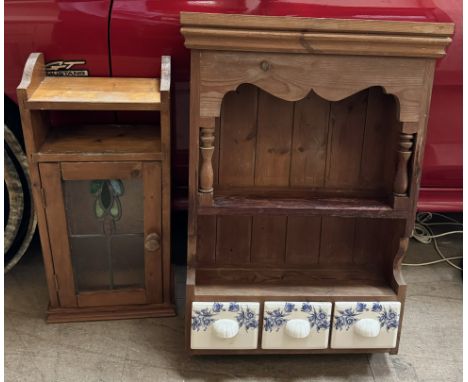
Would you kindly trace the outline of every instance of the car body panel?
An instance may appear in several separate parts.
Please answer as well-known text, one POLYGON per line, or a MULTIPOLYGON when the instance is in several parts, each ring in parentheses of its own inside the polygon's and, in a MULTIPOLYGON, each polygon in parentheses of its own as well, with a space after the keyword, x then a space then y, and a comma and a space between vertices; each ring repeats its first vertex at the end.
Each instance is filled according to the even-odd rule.
POLYGON ((63 59, 82 59, 86 61, 86 68, 91 76, 108 76, 156 77, 160 75, 160 56, 172 55, 174 92, 173 102, 174 152, 174 179, 177 190, 186 190, 187 182, 189 63, 189 51, 183 46, 184 40, 179 31, 180 27, 179 15, 181 11, 299 16, 305 17, 442 22, 456 22, 455 35, 445 57, 437 62, 428 126, 428 134, 423 168, 419 208, 432 211, 461 211, 462 204, 462 0, 456 0, 378 0, 374 1, 352 0, 173 0, 143 0, 85 1, 5 0, 5 93, 15 100, 15 89, 20 80, 25 60, 31 51, 43 51, 47 62, 63 59))

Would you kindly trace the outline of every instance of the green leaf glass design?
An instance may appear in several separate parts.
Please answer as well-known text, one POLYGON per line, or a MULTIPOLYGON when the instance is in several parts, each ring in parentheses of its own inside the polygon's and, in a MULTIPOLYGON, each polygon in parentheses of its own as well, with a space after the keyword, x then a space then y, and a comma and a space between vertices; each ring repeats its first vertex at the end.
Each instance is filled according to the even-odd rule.
POLYGON ((114 221, 119 220, 122 215, 121 203, 119 197, 124 194, 124 188, 122 180, 92 180, 90 183, 90 193, 95 196, 94 210, 95 216, 99 219, 104 219, 109 216, 114 221))

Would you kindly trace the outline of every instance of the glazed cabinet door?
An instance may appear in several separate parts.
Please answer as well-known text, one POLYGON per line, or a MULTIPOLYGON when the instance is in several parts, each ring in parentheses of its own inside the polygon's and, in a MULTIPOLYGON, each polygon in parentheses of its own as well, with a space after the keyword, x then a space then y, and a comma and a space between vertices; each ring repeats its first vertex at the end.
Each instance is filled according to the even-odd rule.
POLYGON ((48 228, 57 284, 57 291, 61 307, 82 307, 161 303, 163 299, 162 291, 161 224, 161 167, 159 162, 65 162, 61 163, 40 163, 40 171, 48 228))

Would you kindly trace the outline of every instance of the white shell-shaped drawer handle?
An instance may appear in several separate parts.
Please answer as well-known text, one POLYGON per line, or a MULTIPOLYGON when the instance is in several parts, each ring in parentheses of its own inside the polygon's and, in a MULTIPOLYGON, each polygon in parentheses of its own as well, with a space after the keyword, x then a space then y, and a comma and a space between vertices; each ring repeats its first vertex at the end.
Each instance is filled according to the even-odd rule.
POLYGON ((239 325, 236 320, 226 319, 222 319, 215 321, 213 324, 213 328, 214 332, 218 338, 223 339, 227 339, 235 337, 238 334, 239 330, 239 325))
POLYGON ((285 329, 286 332, 290 337, 299 339, 304 338, 306 338, 310 333, 310 324, 308 320, 300 319, 292 319, 287 322, 285 329))
POLYGON ((364 337, 370 337, 368 338, 376 337, 379 335, 380 329, 380 325, 378 321, 374 319, 370 319, 368 318, 366 319, 362 319, 358 321, 355 325, 355 332, 360 335, 364 337))

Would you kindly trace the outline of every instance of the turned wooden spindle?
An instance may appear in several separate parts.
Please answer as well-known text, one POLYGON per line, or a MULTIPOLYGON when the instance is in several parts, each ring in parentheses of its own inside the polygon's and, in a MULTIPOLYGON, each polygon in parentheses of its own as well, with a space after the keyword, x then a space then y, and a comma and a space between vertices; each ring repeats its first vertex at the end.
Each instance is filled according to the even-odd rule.
POLYGON ((415 137, 411 134, 400 134, 400 138, 399 143, 397 169, 393 188, 395 196, 396 195, 402 196, 407 194, 408 190, 409 182, 408 163, 413 151, 412 150, 414 143, 413 138, 415 137))
POLYGON ((214 178, 212 162, 212 158, 214 150, 214 128, 201 128, 200 135, 200 150, 201 160, 199 182, 199 191, 203 193, 211 193, 213 190, 213 178, 214 178))

